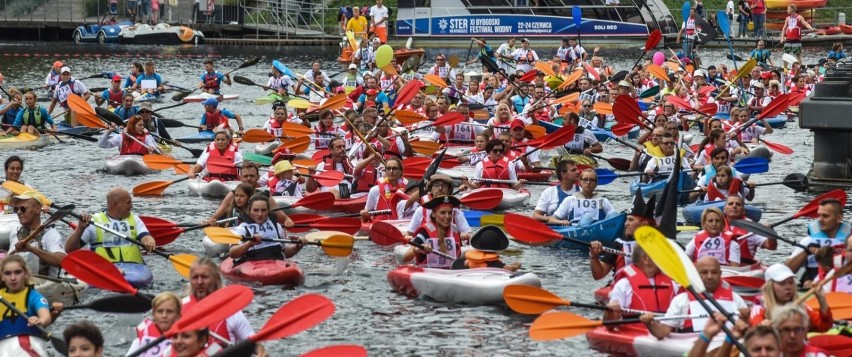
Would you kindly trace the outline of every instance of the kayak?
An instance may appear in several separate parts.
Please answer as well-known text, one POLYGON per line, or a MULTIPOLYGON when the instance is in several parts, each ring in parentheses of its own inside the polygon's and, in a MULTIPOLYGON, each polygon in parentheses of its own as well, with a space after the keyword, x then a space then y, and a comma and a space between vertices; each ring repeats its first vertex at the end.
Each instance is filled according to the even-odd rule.
POLYGON ((19 338, 11 337, 0 339, 0 357, 34 356, 50 356, 47 352, 47 345, 46 341, 40 337, 30 336, 24 336, 19 338), (20 338, 26 338, 28 342, 25 350, 21 345, 19 341, 20 338))
POLYGON ((797 10, 801 11, 802 10, 821 7, 825 7, 827 3, 827 0, 768 0, 764 3, 767 9, 786 9, 788 5, 793 4, 797 5, 797 10))
POLYGON ((220 264, 220 270, 224 276, 233 281, 238 282, 246 282, 259 283, 263 285, 280 285, 297 286, 303 284, 304 280, 304 273, 296 264, 290 261, 282 260, 265 260, 247 261, 234 266, 233 259, 229 257, 220 264))
MULTIPOLYGON (((518 190, 510 188, 500 188, 503 192, 503 197, 499 205, 494 209, 499 209, 504 210, 514 208, 525 204, 530 199, 531 195, 529 191, 525 189, 518 190)), ((463 200, 468 195, 485 190, 493 190, 496 188, 481 188, 479 189, 471 190, 461 195, 459 198, 463 200)))
POLYGON ((127 281, 135 287, 140 288, 147 286, 153 281, 153 276, 149 268, 145 264, 131 263, 113 263, 120 270, 127 281))
MULTIPOLYGON (((787 117, 785 116, 776 116, 774 117, 766 118, 767 123, 773 128, 784 128, 786 125, 787 121, 787 117)), ((762 121, 758 121, 755 125, 764 126, 762 121)))
POLYGON ((541 283, 539 277, 532 273, 514 273, 503 269, 491 268, 452 270, 425 268, 405 265, 395 268, 388 273, 387 278, 392 289, 397 292, 412 297, 430 298, 439 302, 460 303, 475 305, 483 305, 487 304, 504 305, 503 290, 507 285, 528 285, 540 287, 541 283))
POLYGON ((19 219, 16 214, 10 213, 0 212, 0 250, 9 251, 10 245, 11 237, 16 234, 21 226, 19 219))
POLYGON ((360 192, 358 193, 353 193, 350 197, 345 199, 341 198, 336 199, 333 205, 330 210, 335 212, 354 213, 359 213, 365 207, 367 199, 367 192, 360 192))
POLYGON ((202 239, 202 246, 204 247, 205 253, 208 257, 221 258, 228 254, 230 245, 226 244, 222 244, 214 242, 205 234, 202 239))
POLYGON ((469 226, 473 228, 481 227, 482 226, 481 222, 481 218, 486 215, 493 215, 494 213, 489 211, 473 210, 462 210, 462 211, 469 226))
MULTIPOLYGON (((650 334, 645 326, 640 324, 619 325, 616 330, 610 331, 605 327, 601 326, 587 333, 586 337, 590 345, 594 349, 605 353, 619 355, 664 357, 668 356, 675 357, 684 356, 692 347, 699 333, 673 333, 667 338, 660 340, 650 334)), ((709 350, 717 348, 724 342, 725 334, 718 334, 711 342, 709 350)))
MULTIPOLYGON (((638 179, 631 182, 629 189, 631 196, 635 195, 636 191, 641 188, 642 196, 647 199, 653 195, 661 193, 665 188, 668 182, 668 178, 658 181, 647 183, 640 182, 638 179)), ((678 190, 680 191, 689 190, 695 187, 695 183, 691 177, 688 172, 681 172, 678 184, 678 190)))
POLYGON ((38 136, 27 133, 20 133, 15 136, 10 135, 0 136, 0 150, 5 150, 26 148, 31 149, 38 149, 47 146, 50 142, 50 135, 40 135, 38 136))
POLYGON ((56 124, 58 134, 83 135, 91 136, 100 133, 100 129, 89 128, 85 126, 81 125, 76 127, 72 127, 63 121, 56 124))
MULTIPOLYGON (((723 199, 718 201, 706 202, 698 202, 685 206, 682 211, 683 219, 689 224, 700 224, 701 215, 706 208, 715 207, 721 210, 724 208, 725 202, 723 199)), ((745 206, 745 213, 748 218, 758 223, 762 215, 762 210, 755 206, 747 204, 745 206)))
POLYGON ((137 175, 150 174, 155 171, 147 167, 140 155, 116 155, 106 159, 105 166, 107 172, 114 174, 129 176, 137 175))
POLYGON ((143 95, 141 95, 137 92, 133 92, 133 94, 135 98, 135 103, 152 102, 162 102, 162 95, 157 96, 150 93, 147 93, 143 95))
POLYGON ((208 143, 213 141, 216 134, 212 131, 207 130, 204 130, 194 134, 175 139, 183 143, 208 143))
MULTIPOLYGON (((611 132, 613 126, 617 125, 617 122, 613 121, 611 122, 607 122, 604 129, 598 128, 593 128, 591 129, 594 135, 598 141, 604 142, 610 139, 611 135, 615 135, 611 132)), ((626 134, 627 138, 633 140, 638 139, 640 135, 641 127, 639 126, 635 126, 626 134)))
POLYGON ((550 180, 551 176, 553 176, 553 171, 549 170, 540 170, 542 171, 535 172, 521 171, 517 172, 518 179, 524 179, 531 182, 545 182, 550 180))
MULTIPOLYGON (((404 219, 400 220, 387 220, 381 221, 392 225, 398 229, 398 230, 404 234, 409 226, 411 221, 410 219, 404 219)), ((359 236, 360 235, 369 235, 371 227, 374 223, 379 221, 372 220, 374 221, 362 222, 361 229, 357 232, 359 236)))
POLYGON ((282 101, 286 103, 290 100, 290 96, 282 96, 275 93, 269 93, 268 95, 261 97, 255 98, 255 104, 263 105, 264 104, 271 104, 277 101, 282 101))
POLYGON ((208 99, 212 98, 216 99, 220 102, 225 101, 238 99, 239 95, 228 94, 222 95, 213 94, 207 93, 203 93, 196 95, 191 95, 184 98, 183 101, 188 103, 193 102, 202 102, 208 99))
MULTIPOLYGON (((596 159, 585 155, 579 154, 569 154, 565 153, 560 155, 552 157, 551 161, 552 167, 556 167, 558 162, 561 160, 572 160, 579 165, 586 166, 593 169, 598 168, 599 165, 596 159)), ((561 148, 560 151, 565 152, 561 148)))
MULTIPOLYGON (((587 242, 600 241, 604 246, 608 246, 618 237, 622 234, 627 215, 623 212, 615 216, 588 224, 584 226, 549 226, 555 231, 567 237, 587 242)), ((562 240, 552 246, 559 248, 570 248, 588 250, 586 246, 573 243, 567 240, 562 240)))
POLYGON ((190 192, 197 195, 216 198, 224 198, 227 194, 235 189, 242 181, 227 181, 223 182, 219 180, 206 181, 202 179, 189 179, 188 182, 190 192))
POLYGON ((67 274, 63 274, 58 278, 52 278, 41 276, 33 276, 32 280, 36 289, 47 299, 49 303, 57 302, 61 302, 66 306, 75 305, 81 301, 84 293, 89 285, 67 274))

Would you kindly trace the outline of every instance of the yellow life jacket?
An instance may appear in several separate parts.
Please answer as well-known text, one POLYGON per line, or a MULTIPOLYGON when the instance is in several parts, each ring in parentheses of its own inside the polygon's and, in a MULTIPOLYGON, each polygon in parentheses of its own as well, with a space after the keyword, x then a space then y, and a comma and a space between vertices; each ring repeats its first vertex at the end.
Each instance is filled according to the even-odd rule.
MULTIPOLYGON (((128 242, 124 242, 122 238, 116 236, 114 239, 120 240, 122 244, 117 243, 110 246, 105 246, 104 241, 104 235, 106 232, 102 229, 96 227, 96 241, 92 246, 95 252, 113 263, 120 262, 137 263, 141 264, 144 263, 142 257, 140 248, 136 245, 128 242)), ((98 212, 91 217, 93 221, 102 225, 108 226, 112 225, 115 227, 110 227, 117 231, 129 231, 128 238, 134 240, 138 241, 136 226, 134 225, 136 221, 133 213, 121 221, 110 221, 105 212, 98 212)))

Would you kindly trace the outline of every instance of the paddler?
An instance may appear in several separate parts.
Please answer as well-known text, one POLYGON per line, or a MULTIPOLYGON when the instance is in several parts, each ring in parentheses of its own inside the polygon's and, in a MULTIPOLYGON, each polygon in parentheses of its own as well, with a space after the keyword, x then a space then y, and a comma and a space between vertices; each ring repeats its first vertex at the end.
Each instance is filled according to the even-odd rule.
POLYGON ((24 94, 24 107, 19 111, 11 128, 7 130, 7 134, 15 135, 19 132, 25 132, 36 136, 40 135, 39 130, 44 130, 49 129, 55 132, 57 129, 55 124, 48 111, 42 106, 37 104, 37 99, 36 95, 32 90, 24 94))
POLYGON ((541 151, 532 146, 524 145, 531 141, 527 136, 524 122, 521 119, 517 118, 512 121, 510 127, 511 143, 510 150, 516 154, 516 156, 521 158, 519 161, 524 165, 520 168, 526 171, 533 171, 537 168, 541 167, 541 162, 539 158, 539 154, 541 151))
MULTIPOLYGON (((354 172, 354 166, 347 157, 345 140, 343 138, 337 137, 329 141, 329 146, 330 154, 323 157, 323 161, 318 164, 315 170, 311 170, 311 175, 316 171, 331 170, 343 172, 345 174, 352 175, 354 172)), ((332 192, 338 198, 349 198, 353 189, 351 178, 346 178, 336 187, 329 188, 320 186, 318 182, 312 178, 309 178, 306 183, 307 192, 315 192, 318 188, 322 192, 332 192)))
MULTIPOLYGON (((376 124, 375 129, 364 138, 371 144, 378 148, 380 153, 385 160, 392 158, 404 159, 413 155, 407 130, 403 131, 398 135, 394 132, 390 130, 389 122, 386 120, 382 120, 376 124)), ((367 156, 366 147, 363 147, 362 156, 367 156)), ((377 114, 373 111, 371 111, 372 116, 377 114)))
POLYGON ((778 331, 781 338, 781 352, 783 356, 827 357, 831 354, 827 350, 810 344, 807 340, 809 330, 813 330, 809 323, 809 314, 798 306, 790 304, 781 306, 774 311, 775 316, 772 320, 772 326, 778 331))
POLYGON ((48 90, 49 94, 53 92, 56 85, 60 83, 61 79, 61 68, 65 67, 63 61, 55 61, 52 66, 51 69, 45 78, 44 83, 41 87, 48 90))
POLYGON ((503 263, 498 252, 507 249, 509 245, 509 240, 506 234, 499 227, 492 225, 488 225, 483 227, 474 234, 470 242, 472 249, 467 250, 462 258, 457 259, 452 265, 452 269, 498 268, 514 272, 518 270, 521 266, 520 262, 508 264, 503 263))
POLYGON ((230 247, 229 255, 234 261, 235 266, 247 261, 268 260, 284 260, 293 256, 298 253, 306 242, 303 238, 292 241, 296 244, 283 244, 279 242, 264 241, 264 239, 288 239, 285 229, 278 223, 269 218, 268 196, 255 194, 249 201, 249 221, 243 222, 235 228, 235 233, 251 238, 244 242, 230 247))
POLYGON ((316 150, 328 149, 332 139, 338 137, 342 137, 346 135, 346 131, 336 124, 334 124, 334 113, 328 109, 324 109, 319 112, 319 119, 313 128, 317 138, 314 141, 314 146, 316 150))
POLYGON ((517 165, 509 160, 504 154, 508 146, 498 139, 491 139, 486 145, 487 159, 477 163, 473 180, 469 180, 466 176, 461 177, 462 183, 470 189, 477 189, 482 187, 491 188, 506 188, 510 187, 517 190, 521 190, 527 179, 518 179, 516 169, 517 165), (512 183, 491 183, 486 180, 506 180, 512 183), (480 181, 482 179, 486 181, 480 181))
MULTIPOLYGON (((0 180, 0 182, 9 181, 24 184, 24 183, 21 179, 24 163, 23 159, 19 156, 15 155, 10 155, 4 162, 4 168, 5 180, 0 180)), ((12 214, 13 212, 12 205, 10 204, 12 192, 5 189, 0 189, 0 215, 5 214, 12 214)))
POLYGON ((230 77, 230 73, 223 74, 215 70, 215 66, 214 61, 210 58, 208 58, 203 61, 205 71, 201 74, 199 83, 197 87, 207 93, 220 95, 221 84, 224 83, 230 86, 232 82, 230 77))
POLYGON ((283 97, 288 96, 288 88, 294 86, 294 83, 290 77, 284 74, 286 67, 278 61, 273 61, 271 72, 272 74, 269 78, 267 84, 261 87, 265 90, 272 90, 279 96, 283 97))
MULTIPOLYGON (((139 115, 130 118, 125 129, 120 133, 116 133, 111 130, 107 130, 98 142, 98 147, 103 148, 108 148, 119 147, 119 155, 144 155, 158 152, 156 140, 146 131, 144 121, 139 115)), ((115 124, 110 124, 112 130, 115 124)))
POLYGON ((30 283, 32 275, 23 258, 17 255, 11 255, 0 261, 1 278, 4 286, 0 288, 0 296, 5 302, 14 306, 29 317, 25 319, 15 313, 4 304, 0 306, 0 330, 3 336, 0 342, 4 347, 3 354, 9 356, 47 356, 45 337, 38 327, 48 327, 52 321, 47 299, 30 283))
POLYGON ((122 103, 123 98, 126 93, 121 87, 121 82, 122 78, 116 73, 111 80, 111 87, 103 91, 100 95, 95 97, 96 105, 99 106, 107 103, 108 107, 119 107, 122 103))
POLYGON ((103 357, 104 339, 100 329, 88 320, 83 320, 66 326, 63 332, 64 341, 68 347, 69 357, 103 357))
POLYGON ((473 143, 473 148, 466 154, 460 154, 456 155, 456 157, 460 163, 466 163, 469 165, 474 166, 487 158, 487 152, 485 151, 485 147, 489 137, 485 132, 481 132, 475 135, 473 143))
MULTIPOLYGON (((2 116, 2 127, 0 129, 0 135, 5 135, 5 133, 2 129, 3 128, 7 128, 13 124, 18 113, 22 110, 23 102, 23 95, 15 88, 11 88, 9 91, 10 96, 9 101, 3 104, 0 104, 0 116, 2 116)), ((0 103, 4 103, 2 99, 0 99, 0 103)))
POLYGON ((513 107, 514 113, 525 113, 525 107, 530 103, 531 99, 529 92, 529 84, 521 82, 517 84, 518 92, 510 98, 513 107))
POLYGON ((755 234, 750 234, 745 238, 741 238, 749 232, 740 228, 732 226, 731 222, 735 220, 751 220, 745 214, 744 201, 743 197, 738 195, 731 195, 726 199, 726 203, 723 212, 725 216, 725 230, 731 233, 734 240, 739 243, 741 260, 744 265, 748 265, 756 263, 756 251, 758 247, 764 249, 773 251, 777 249, 777 240, 771 239, 755 234))
MULTIPOLYGON (((364 85, 364 80, 362 76, 358 73, 358 66, 355 64, 350 64, 346 73, 343 79, 343 85, 346 95, 348 96, 364 85)), ((362 88, 357 92, 360 96, 362 88)))
POLYGON ((114 113, 118 116, 125 122, 126 122, 133 116, 137 115, 139 112, 141 104, 138 106, 134 105, 135 101, 133 94, 128 92, 123 95, 121 105, 115 108, 114 113))
POLYGON ((161 76, 156 71, 155 62, 150 60, 145 62, 144 68, 144 72, 138 76, 132 88, 143 94, 150 94, 158 98, 164 90, 164 85, 161 76))
MULTIPOLYGON (((268 186, 268 180, 271 176, 264 175, 265 179, 259 175, 261 169, 259 164, 252 162, 243 162, 239 173, 241 182, 237 187, 243 186, 241 194, 235 191, 229 192, 222 201, 214 214, 207 220, 201 223, 213 225, 217 219, 222 219, 236 216, 239 217, 239 213, 248 212, 248 199, 253 196, 256 191, 261 191, 268 186), (237 198, 242 194, 245 198, 237 198)), ((275 211, 275 215, 278 222, 282 222, 285 227, 292 227, 294 222, 285 214, 283 210, 275 210, 279 206, 271 196, 269 202, 270 208, 275 211)), ((277 163, 276 159, 273 159, 273 163, 277 163)), ((231 224, 232 227, 237 224, 231 224)), ((270 175, 274 174, 270 171, 270 175)))
MULTIPOLYGON (((487 44, 486 38, 478 38, 472 37, 471 40, 478 45, 479 51, 476 57, 466 62, 465 64, 468 65, 478 62, 481 62, 484 58, 488 58, 492 61, 496 61, 497 59, 494 51, 491 46, 487 44)), ((483 72, 487 73, 489 70, 487 66, 482 66, 483 72)))
POLYGON ((403 261, 410 261, 416 258, 416 265, 434 268, 450 269, 455 259, 461 255, 461 248, 462 242, 459 230, 454 221, 454 210, 460 206, 460 200, 453 196, 440 196, 432 199, 422 206, 430 210, 429 221, 415 232, 412 242, 420 244, 425 248, 423 249, 413 247, 405 252, 403 261), (448 259, 431 252, 438 251, 449 255, 453 259, 448 259))
POLYGON ((446 82, 449 83, 451 79, 456 77, 456 73, 455 69, 445 62, 447 58, 444 54, 440 53, 435 58, 436 63, 433 67, 428 70, 427 74, 437 75, 446 82))
POLYGON ((515 60, 512 55, 516 49, 515 46, 516 42, 516 38, 512 36, 508 38, 507 42, 500 45, 496 52, 497 65, 499 66, 500 70, 506 73, 512 73, 515 67, 515 60))
MULTIPOLYGON (((603 252, 603 246, 602 242, 596 240, 591 242, 589 251, 590 257, 590 266, 592 273, 592 277, 596 280, 601 280, 611 273, 616 273, 626 266, 632 264, 633 260, 632 256, 638 247, 633 236, 636 229, 643 226, 647 226, 656 227, 656 222, 654 212, 656 205, 656 195, 652 196, 646 204, 642 198, 641 189, 639 188, 634 196, 633 204, 630 211, 627 216, 624 227, 623 238, 617 238, 609 247, 622 252, 624 255, 613 254, 603 252)), ((627 302, 629 300, 618 300, 627 302)))
POLYGON ((68 254, 85 246, 113 263, 121 262, 128 263, 144 264, 139 246, 90 224, 91 221, 107 226, 128 238, 141 243, 149 252, 156 248, 156 242, 139 216, 131 211, 133 207, 132 199, 130 193, 122 188, 112 188, 107 195, 107 210, 90 215, 86 213, 82 214, 77 227, 68 238, 65 244, 65 249, 68 254))
POLYGON ((664 133, 660 142, 660 147, 663 157, 653 157, 649 160, 644 169, 646 176, 643 181, 646 182, 654 182, 667 179, 668 175, 660 176, 657 174, 664 174, 674 171, 674 166, 677 160, 677 155, 681 155, 681 168, 689 170, 689 163, 683 157, 683 152, 675 148, 677 143, 674 138, 669 132, 664 133))
POLYGON ((792 252, 785 264, 795 272, 804 266, 805 270, 801 279, 803 288, 810 288, 812 281, 818 273, 816 261, 812 255, 822 246, 833 246, 837 251, 841 249, 852 232, 852 227, 847 223, 843 222, 843 206, 841 202, 835 199, 830 198, 820 201, 817 211, 817 220, 808 224, 808 237, 800 239, 798 243, 803 246, 808 247, 808 251, 798 247, 794 247, 792 252))
POLYGON ((554 186, 550 186, 543 191, 535 207, 532 217, 543 222, 547 222, 549 218, 556 210, 560 203, 570 196, 582 190, 578 184, 579 172, 575 161, 568 159, 564 159, 557 162, 556 167, 556 174, 559 184, 554 186))
POLYGON ((398 219, 398 215, 396 211, 396 202, 401 199, 403 193, 409 181, 403 177, 403 167, 402 160, 398 158, 392 157, 386 159, 384 168, 385 172, 384 176, 379 180, 377 184, 372 186, 368 193, 365 208, 360 211, 361 217, 363 221, 367 222, 371 220, 370 211, 381 210, 390 210, 390 214, 383 214, 371 216, 373 221, 392 219, 398 219))
POLYGON ((689 17, 685 19, 677 35, 676 43, 681 43, 683 37, 683 44, 682 49, 684 57, 693 60, 693 49, 697 39, 696 12, 695 8, 690 8, 689 17))
POLYGON ((208 341, 210 336, 210 331, 207 329, 200 329, 181 332, 175 335, 170 338, 171 345, 163 354, 164 357, 208 357, 213 354, 206 351, 219 351, 222 349, 211 346, 208 341))
POLYGON ((122 88, 127 89, 132 88, 136 82, 137 78, 143 73, 144 73, 144 69, 143 65, 139 62, 132 62, 129 73, 125 80, 124 85, 123 83, 122 88))
MULTIPOLYGON (((836 252, 834 248, 830 246, 824 246, 820 248, 814 256, 818 263, 819 267, 819 275, 814 280, 815 284, 829 276, 833 276, 836 269, 838 269, 848 264, 852 259, 852 240, 847 239, 843 251, 836 252)), ((837 292, 852 293, 852 275, 847 275, 837 278, 823 286, 823 292, 837 292)))
MULTIPOLYGON (((154 297, 151 303, 152 310, 151 317, 144 318, 136 327, 136 335, 127 353, 129 355, 161 336, 172 327, 175 322, 181 317, 181 306, 180 299, 174 294, 170 292, 163 292, 154 297)), ((167 338, 145 352, 140 356, 152 357, 160 355, 168 348, 172 345, 172 340, 167 338)))
POLYGON ((548 104, 547 93, 546 95, 545 85, 538 85, 533 86, 533 95, 532 99, 523 109, 520 113, 526 113, 525 117, 529 119, 528 123, 538 125, 540 121, 547 122, 552 122, 554 117, 558 114, 556 107, 548 104))
POLYGON ((233 130, 229 125, 229 119, 235 119, 238 125, 238 130, 235 132, 240 136, 243 132, 244 128, 242 118, 239 114, 236 114, 226 109, 218 109, 219 101, 214 98, 209 98, 201 103, 206 111, 202 114, 200 123, 199 130, 206 130, 215 131, 221 129, 233 130))
MULTIPOLYGON (((781 338, 778 331, 774 328, 770 326, 757 326, 749 328, 743 328, 744 323, 740 319, 731 331, 736 335, 739 334, 743 337, 743 345, 750 356, 759 357, 781 357, 781 338)), ((732 341, 727 337, 721 346, 712 348, 712 351, 706 351, 711 348, 711 343, 716 335, 722 331, 721 325, 728 322, 720 312, 714 312, 714 319, 706 320, 706 324, 704 329, 699 335, 687 357, 703 357, 708 355, 719 356, 729 356, 732 349, 732 341)))
MULTIPOLYGON (((453 181, 449 176, 442 174, 435 174, 428 178, 424 178, 428 181, 425 187, 427 194, 421 198, 419 191, 414 191, 410 196, 406 204, 410 207, 406 209, 403 205, 403 210, 396 210, 399 212, 414 211, 411 221, 407 230, 407 235, 414 235, 417 230, 427 223, 432 211, 420 203, 428 202, 436 197, 440 197, 450 195, 454 187, 453 181)), ((457 208, 454 212, 454 221, 457 226, 462 240, 466 241, 470 239, 472 231, 462 211, 457 208)), ((406 191, 410 191, 411 187, 407 187, 406 191)))
POLYGON ((727 199, 727 197, 736 196, 742 197, 750 201, 754 199, 755 190, 754 186, 757 185, 752 181, 746 182, 733 174, 733 168, 727 165, 722 165, 716 168, 716 173, 706 186, 698 186, 699 192, 694 193, 702 198, 703 203, 727 199))
POLYGON ((694 262, 704 257, 710 257, 718 260, 721 265, 736 267, 741 265, 740 245, 733 240, 733 233, 724 230, 725 226, 725 218, 723 213, 718 208, 713 207, 703 210, 701 217, 701 226, 702 230, 697 233, 685 248, 686 255, 690 257, 694 262))
MULTIPOLYGON (((230 218, 236 218, 235 220, 226 222, 220 226, 225 227, 237 226, 242 222, 248 220, 248 214, 249 208, 248 201, 256 192, 256 188, 246 182, 242 182, 228 194, 221 204, 219 209, 208 219, 200 223, 212 226, 216 226, 218 220, 230 218), (226 201, 231 202, 225 206, 226 201)), ((249 171, 244 167, 241 171, 249 171)))
MULTIPOLYGON (((395 210, 398 219, 403 220, 411 220, 420 207, 419 204, 409 204, 407 198, 410 198, 418 192, 421 180, 409 180, 404 190, 403 194, 397 194, 407 199, 405 199, 397 202, 395 210)), ((421 218, 423 214, 421 211, 421 218)), ((410 232, 409 235, 414 234, 410 232)))
POLYGON ((603 320, 620 320, 624 314, 623 309, 646 311, 652 313, 665 313, 670 308, 670 304, 677 294, 678 288, 671 278, 666 276, 642 248, 635 245, 631 255, 631 261, 618 273, 622 277, 616 281, 609 294, 608 311, 604 312, 603 320))
POLYGON ((448 87, 443 89, 441 93, 449 99, 452 104, 456 104, 460 102, 466 102, 469 100, 465 97, 465 93, 468 91, 468 87, 465 83, 464 78, 465 77, 464 73, 457 73, 454 78, 454 81, 448 87))
POLYGON ((164 123, 160 119, 155 116, 150 102, 144 102, 140 104, 138 113, 144 124, 145 129, 151 134, 167 140, 172 140, 172 138, 168 132, 164 123))
POLYGON ((218 130, 215 134, 214 141, 206 146, 207 147, 187 173, 187 176, 193 178, 204 170, 208 173, 202 178, 206 181, 216 180, 225 181, 234 181, 238 179, 238 170, 237 166, 243 162, 243 156, 239 148, 238 144, 233 142, 229 131, 225 130, 218 130))
MULTIPOLYGON (((801 15, 797 14, 797 6, 791 3, 787 7, 787 17, 781 30, 782 37, 781 37, 780 41, 783 45, 783 52, 786 54, 790 54, 796 56, 799 64, 803 64, 802 53, 801 33, 803 27, 809 30, 814 30, 813 28, 801 15)), ((786 70, 786 61, 784 67, 786 70)))
POLYGON ((303 180, 299 175, 295 174, 295 167, 287 160, 281 160, 274 165, 273 170, 274 175, 272 179, 268 180, 268 188, 272 196, 303 197, 304 185, 303 180))
POLYGON ((539 60, 539 58, 536 52, 530 48, 530 44, 528 38, 521 38, 521 48, 515 49, 511 56, 516 60, 517 65, 515 69, 517 71, 522 71, 525 73, 531 71, 535 62, 539 60))
MULTIPOLYGON (((761 289, 763 294, 759 300, 761 304, 752 306, 750 322, 752 326, 770 324, 770 320, 774 322, 780 316, 776 314, 778 309, 787 305, 796 306, 792 303, 799 297, 796 288, 796 278, 793 272, 786 265, 778 263, 767 268, 764 274, 766 282, 761 289)), ((819 303, 819 308, 816 312, 804 303, 805 319, 810 321, 802 332, 824 332, 833 327, 833 317, 824 293, 821 289, 813 293, 819 303)))
MULTIPOLYGON (((52 113, 57 103, 58 103, 62 109, 70 110, 67 100, 71 94, 76 94, 80 96, 85 100, 88 100, 91 94, 85 85, 80 81, 73 78, 69 67, 61 67, 61 73, 60 82, 55 85, 53 98, 48 109, 48 114, 52 113)), ((78 124, 76 117, 75 111, 69 111, 65 116, 66 122, 75 128, 78 124)))
POLYGON ((21 241, 26 238, 41 225, 41 214, 46 198, 41 194, 33 190, 29 190, 12 197, 10 202, 21 226, 16 233, 10 237, 9 245, 11 249, 9 254, 18 254, 26 261, 30 271, 38 272, 38 274, 53 277, 58 277, 62 259, 66 256, 61 236, 52 225, 48 227, 35 237, 25 244, 21 241))
POLYGON ((765 42, 763 39, 759 39, 756 44, 756 48, 751 51, 749 58, 757 61, 758 66, 765 68, 774 68, 775 65, 771 58, 771 51, 765 48, 765 42))
POLYGON ((581 172, 579 181, 581 189, 561 202, 552 216, 548 217, 547 224, 570 225, 575 224, 581 226, 597 221, 609 218, 618 213, 608 200, 595 190, 598 181, 597 174, 593 169, 586 169, 581 172))
MULTIPOLYGON (((696 261, 696 267, 707 292, 729 313, 735 314, 739 313, 742 319, 748 319, 748 307, 745 302, 732 288, 729 284, 721 279, 721 268, 717 259, 707 256, 696 261)), ((659 339, 667 338, 672 332, 686 332, 703 331, 707 318, 678 319, 661 321, 656 321, 653 314, 644 314, 639 317, 652 335, 659 339)), ((671 302, 665 316, 706 315, 709 314, 694 297, 688 292, 681 292, 671 302)), ((710 305, 709 300, 705 303, 710 305)))
POLYGON ((563 117, 563 125, 576 127, 572 140, 565 144, 563 146, 569 154, 580 154, 588 156, 592 154, 597 154, 602 152, 603 148, 600 142, 595 137, 591 130, 587 130, 583 127, 578 126, 579 122, 579 117, 577 113, 567 112, 563 117))

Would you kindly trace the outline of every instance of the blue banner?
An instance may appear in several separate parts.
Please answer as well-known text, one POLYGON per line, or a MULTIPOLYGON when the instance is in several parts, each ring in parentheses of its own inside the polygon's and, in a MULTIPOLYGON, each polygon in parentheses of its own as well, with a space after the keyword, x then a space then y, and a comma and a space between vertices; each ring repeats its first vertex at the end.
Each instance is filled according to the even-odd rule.
MULTIPOLYGON (((442 16, 429 18, 405 19, 397 20, 396 34, 402 36, 457 36, 461 37, 480 36, 488 37, 493 36, 503 37, 510 36, 576 36, 577 31, 572 17, 521 15, 464 15, 460 16, 442 16)), ((580 33, 582 37, 613 36, 647 36, 650 32, 645 24, 627 23, 616 21, 589 19, 583 19, 580 29, 580 33)))

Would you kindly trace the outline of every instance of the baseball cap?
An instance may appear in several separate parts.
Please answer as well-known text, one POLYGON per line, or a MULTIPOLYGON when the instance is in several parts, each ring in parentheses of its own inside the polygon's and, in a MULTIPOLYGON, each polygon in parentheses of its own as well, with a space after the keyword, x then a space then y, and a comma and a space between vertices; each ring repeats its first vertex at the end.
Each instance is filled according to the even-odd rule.
POLYGON ((143 102, 139 104, 139 110, 140 112, 144 110, 150 111, 153 112, 152 105, 150 102, 143 102))
POLYGON ((36 200, 39 204, 44 205, 46 200, 46 198, 40 193, 34 190, 28 190, 18 195, 13 196, 10 202, 14 204, 18 201, 32 199, 36 200))
POLYGON ((776 263, 767 268, 764 274, 767 281, 771 280, 777 282, 781 282, 791 277, 795 276, 791 269, 787 265, 780 263, 776 263))
POLYGON ((55 61, 53 64, 54 67, 61 67, 65 64, 63 62, 59 61, 55 61))
POLYGON ((763 79, 771 79, 772 77, 772 73, 768 71, 766 72, 761 73, 760 78, 763 79))
POLYGON ((114 82, 117 81, 121 81, 121 79, 122 79, 120 75, 116 74, 112 77, 112 81, 114 82))
POLYGON ((217 107, 219 103, 217 99, 213 98, 209 98, 204 101, 201 104, 205 106, 210 105, 216 107, 217 107))
POLYGON ((522 38, 521 41, 522 43, 526 42, 524 43, 529 43, 529 40, 526 38, 522 38))
POLYGON ((752 87, 757 88, 765 89, 765 86, 761 83, 758 82, 758 83, 753 84, 752 87))
POLYGON ((376 89, 368 89, 366 92, 367 95, 377 95, 378 93, 376 89))
POLYGON ((621 86, 630 88, 633 86, 630 83, 625 80, 621 80, 618 84, 618 86, 621 86))
POLYGON ((356 69, 358 68, 356 64, 350 64, 348 67, 348 69, 356 69))
POLYGON ((64 73, 66 72, 70 73, 70 68, 66 66, 61 68, 60 73, 64 73))
POLYGON ((524 122, 521 119, 517 119, 517 118, 513 120, 510 125, 510 129, 513 129, 517 127, 524 128, 525 126, 524 122))

